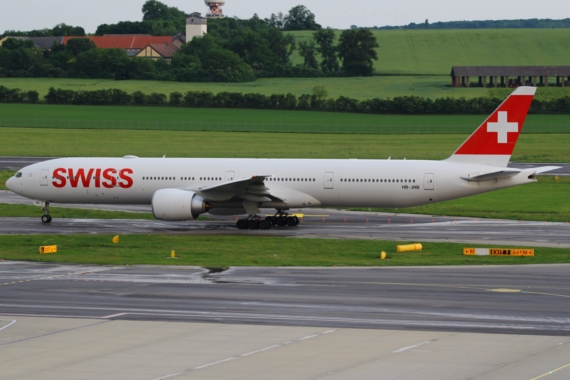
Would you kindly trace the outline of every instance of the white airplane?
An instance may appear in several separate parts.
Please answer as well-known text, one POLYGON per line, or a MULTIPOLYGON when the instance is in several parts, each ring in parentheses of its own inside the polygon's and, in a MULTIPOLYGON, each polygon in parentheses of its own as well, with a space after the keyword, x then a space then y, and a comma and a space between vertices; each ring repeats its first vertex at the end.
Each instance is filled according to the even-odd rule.
POLYGON ((7 187, 15 193, 39 202, 46 210, 41 222, 50 223, 52 219, 49 213, 49 203, 117 204, 151 204, 155 218, 167 221, 193 220, 205 212, 217 215, 249 215, 236 223, 239 229, 268 229, 274 226, 297 226, 299 219, 286 213, 290 208, 323 207, 371 207, 400 208, 434 203, 473 195, 536 181, 536 174, 559 168, 550 166, 520 170, 507 167, 536 90, 534 87, 518 87, 449 158, 442 161, 413 160, 255 159, 140 158, 133 156, 118 158, 67 158, 50 160, 25 167, 6 182, 7 187), (273 217, 260 218, 260 208, 273 208, 277 210, 273 217))

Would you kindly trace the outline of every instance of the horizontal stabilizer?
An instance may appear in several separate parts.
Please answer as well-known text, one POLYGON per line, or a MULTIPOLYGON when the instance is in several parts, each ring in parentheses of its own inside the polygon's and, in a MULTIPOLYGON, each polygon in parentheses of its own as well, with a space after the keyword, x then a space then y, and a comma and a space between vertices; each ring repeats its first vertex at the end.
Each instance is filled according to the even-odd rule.
POLYGON ((478 182, 498 180, 499 179, 512 177, 520 173, 520 170, 502 170, 496 172, 481 174, 465 177, 460 178, 469 182, 478 182))
POLYGON ((529 168, 537 173, 542 173, 554 170, 560 169, 562 167, 558 166, 543 166, 545 167, 529 168))

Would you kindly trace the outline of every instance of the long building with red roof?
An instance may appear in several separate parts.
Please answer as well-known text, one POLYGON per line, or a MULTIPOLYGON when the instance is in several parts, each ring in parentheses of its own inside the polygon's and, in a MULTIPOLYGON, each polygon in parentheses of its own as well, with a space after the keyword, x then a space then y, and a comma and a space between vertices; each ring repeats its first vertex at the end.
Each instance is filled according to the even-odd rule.
POLYGON ((129 56, 134 56, 151 44, 165 44, 173 42, 173 36, 159 36, 143 35, 137 34, 139 35, 115 35, 93 36, 80 37, 68 36, 64 37, 62 43, 65 44, 71 39, 78 38, 87 38, 94 42, 98 48, 120 48, 125 50, 129 56))

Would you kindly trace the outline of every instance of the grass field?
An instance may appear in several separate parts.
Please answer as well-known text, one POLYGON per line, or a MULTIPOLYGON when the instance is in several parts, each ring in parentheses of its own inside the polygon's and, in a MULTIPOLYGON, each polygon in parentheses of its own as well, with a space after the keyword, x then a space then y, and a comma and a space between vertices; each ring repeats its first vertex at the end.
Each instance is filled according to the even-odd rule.
MULTIPOLYGON (((69 129, 123 129, 146 130, 197 131, 298 132, 325 133, 449 133, 471 134, 485 119, 486 115, 381 115, 323 112, 232 109, 149 107, 78 106, 66 105, 58 105, 0 104, 0 127, 17 127, 69 129)), ((522 133, 570 133, 570 115, 529 115, 522 133)))
MULTIPOLYGON (((75 90, 94 90, 116 88, 129 92, 140 91, 147 93, 157 92, 167 94, 176 91, 183 93, 190 91, 209 91, 215 93, 226 91, 248 93, 259 93, 267 95, 292 93, 297 96, 309 93, 314 86, 323 86, 327 89, 329 97, 336 98, 342 95, 361 100, 375 98, 393 98, 399 96, 408 96, 412 95, 429 98, 451 97, 455 98, 464 97, 468 98, 489 96, 506 97, 513 89, 451 88, 449 73, 444 76, 384 76, 340 78, 280 78, 260 79, 254 82, 246 83, 188 83, 161 81, 140 81, 132 80, 126 81, 53 78, 0 78, 0 84, 9 88, 20 88, 25 91, 34 90, 39 91, 41 101, 51 87, 75 90)), ((570 88, 560 88, 551 87, 538 89, 537 99, 547 99, 570 95, 570 88)))
POLYGON ((423 251, 403 253, 395 253, 397 244, 405 244, 405 242, 316 239, 301 239, 266 237, 151 235, 122 235, 119 244, 111 244, 111 235, 83 235, 31 236, 4 236, 0 241, 0 256, 8 260, 19 260, 120 265, 156 264, 161 265, 189 265, 219 268, 233 266, 397 266, 424 265, 472 265, 562 263, 570 262, 570 250, 553 248, 535 248, 535 257, 480 257, 464 256, 462 252, 465 245, 449 243, 425 243, 423 251), (40 255, 37 248, 43 245, 58 245, 58 253, 49 255, 40 255), (172 249, 181 257, 178 259, 168 259, 172 249), (389 259, 381 261, 379 257, 381 251, 387 252, 389 259))
MULTIPOLYGON (((451 30, 382 30, 372 31, 380 45, 377 49, 379 59, 375 64, 375 72, 385 74, 426 74, 449 75, 453 66, 477 66, 509 65, 516 66, 566 65, 570 59, 570 29, 455 29, 451 30)), ((291 32, 299 41, 312 37, 312 32, 291 32)), ((296 63, 302 63, 301 58, 296 51, 292 59, 296 63)))
MULTIPOLYGON (((384 134, 374 135, 352 134, 347 135, 333 134, 299 134, 192 132, 162 131, 32 129, 24 128, 1 128, 0 156, 107 157, 120 157, 130 154, 142 157, 192 157, 247 158, 328 158, 393 159, 443 159, 449 157, 468 136, 454 134, 428 135, 384 134)), ((527 134, 520 137, 511 160, 519 162, 570 162, 570 134, 527 134)))

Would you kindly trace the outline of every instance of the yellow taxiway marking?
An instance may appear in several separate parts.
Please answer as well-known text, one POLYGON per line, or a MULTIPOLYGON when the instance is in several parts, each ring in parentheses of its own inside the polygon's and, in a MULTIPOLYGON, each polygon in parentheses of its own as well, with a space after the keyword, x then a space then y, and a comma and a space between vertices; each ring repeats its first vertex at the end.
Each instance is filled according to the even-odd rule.
POLYGON ((518 293, 522 291, 519 289, 513 289, 503 288, 500 288, 496 289, 486 289, 489 291, 503 293, 518 293))
POLYGON ((570 367, 570 364, 567 364, 558 368, 543 374, 537 377, 531 379, 531 380, 535 380, 548 376, 565 368, 570 367))

